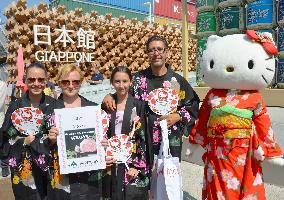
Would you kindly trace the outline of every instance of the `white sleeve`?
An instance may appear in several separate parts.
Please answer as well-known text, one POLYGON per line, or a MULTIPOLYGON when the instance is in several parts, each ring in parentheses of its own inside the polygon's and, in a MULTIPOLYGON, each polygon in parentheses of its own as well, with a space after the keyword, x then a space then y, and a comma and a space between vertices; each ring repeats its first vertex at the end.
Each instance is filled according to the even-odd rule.
POLYGON ((0 112, 4 112, 5 101, 7 94, 7 87, 5 82, 1 81, 0 82, 0 92, 1 90, 0 95, 0 112))

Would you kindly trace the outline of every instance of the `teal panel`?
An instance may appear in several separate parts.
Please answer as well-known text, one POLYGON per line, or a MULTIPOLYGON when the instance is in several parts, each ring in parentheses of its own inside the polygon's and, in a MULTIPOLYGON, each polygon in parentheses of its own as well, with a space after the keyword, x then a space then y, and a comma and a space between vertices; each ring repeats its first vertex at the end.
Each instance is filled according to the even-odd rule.
POLYGON ((66 7, 67 11, 73 10, 77 8, 82 8, 84 13, 89 13, 93 11, 99 12, 97 13, 100 15, 105 15, 109 13, 111 13, 113 17, 125 16, 126 20, 127 19, 137 18, 137 20, 142 21, 149 16, 146 14, 140 13, 138 12, 121 9, 117 9, 112 7, 104 6, 93 3, 80 1, 64 0, 59 0, 57 5, 63 5, 66 7))

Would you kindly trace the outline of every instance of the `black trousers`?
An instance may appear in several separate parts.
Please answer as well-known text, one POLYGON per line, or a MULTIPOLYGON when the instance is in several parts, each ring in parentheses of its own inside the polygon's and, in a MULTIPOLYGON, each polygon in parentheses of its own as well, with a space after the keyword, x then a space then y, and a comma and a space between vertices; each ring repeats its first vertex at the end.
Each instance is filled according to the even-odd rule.
MULTIPOLYGON (((12 182, 12 187, 15 199, 16 200, 42 200, 40 196, 40 195, 36 189, 31 189, 31 188, 26 186, 22 183, 21 182, 18 184, 13 184, 12 182)), ((11 179, 13 179, 13 176, 11 176, 11 179)))
POLYGON ((148 194, 148 187, 137 187, 134 185, 127 185, 125 188, 125 194, 124 199, 127 200, 147 200, 148 194))
POLYGON ((96 192, 96 187, 93 187, 89 185, 82 183, 75 183, 71 185, 70 184, 70 189, 71 193, 68 193, 63 190, 54 188, 53 190, 49 184, 48 189, 47 196, 47 200, 100 200, 101 198, 101 194, 96 192))
POLYGON ((103 197, 108 199, 115 200, 148 200, 148 187, 138 187, 135 185, 130 185, 130 184, 125 186, 123 185, 125 173, 125 168, 124 164, 118 164, 117 166, 113 165, 111 171, 111 175, 105 175, 103 178, 103 197))
POLYGON ((45 199, 47 195, 47 186, 48 182, 47 173, 43 172, 40 168, 33 164, 32 167, 32 172, 35 182, 36 187, 41 199, 45 199))
POLYGON ((95 181, 89 181, 90 176, 88 172, 82 172, 84 173, 69 174, 68 177, 69 177, 70 193, 67 192, 61 189, 53 188, 52 188, 50 182, 48 185, 48 190, 47 192, 48 200, 100 200, 102 196, 102 185, 101 180, 95 181))
POLYGON ((69 200, 71 199, 70 194, 71 193, 64 192, 66 191, 60 189, 52 188, 50 183, 49 182, 47 189, 47 200, 69 200))
POLYGON ((46 174, 41 171, 36 165, 32 164, 32 173, 35 183, 36 189, 30 189, 32 188, 26 186, 22 183, 21 182, 18 184, 13 184, 13 178, 15 174, 15 171, 11 170, 11 177, 12 187, 15 198, 15 200, 44 200, 46 199, 47 191, 47 178, 46 174))

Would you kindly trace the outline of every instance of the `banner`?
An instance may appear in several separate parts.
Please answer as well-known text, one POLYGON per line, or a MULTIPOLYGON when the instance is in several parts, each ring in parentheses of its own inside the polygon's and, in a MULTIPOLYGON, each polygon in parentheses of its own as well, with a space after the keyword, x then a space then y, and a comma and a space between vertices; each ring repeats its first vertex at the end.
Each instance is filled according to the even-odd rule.
POLYGON ((59 132, 57 139, 58 150, 60 170, 60 174, 66 174, 73 173, 96 170, 101 169, 105 169, 106 165, 105 160, 105 151, 101 144, 104 135, 102 123, 101 110, 99 106, 87 106, 89 107, 69 108, 59 109, 55 109, 55 122, 59 132))

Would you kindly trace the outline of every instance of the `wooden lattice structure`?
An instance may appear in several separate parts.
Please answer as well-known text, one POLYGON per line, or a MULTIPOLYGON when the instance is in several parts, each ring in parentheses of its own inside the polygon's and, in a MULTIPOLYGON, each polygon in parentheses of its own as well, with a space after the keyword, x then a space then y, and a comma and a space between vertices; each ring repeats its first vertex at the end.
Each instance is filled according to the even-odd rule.
MULTIPOLYGON (((15 82, 17 75, 16 61, 17 57, 17 50, 20 43, 24 48, 24 58, 27 65, 36 60, 35 56, 35 52, 40 50, 57 51, 82 51, 82 49, 78 49, 75 43, 63 49, 62 43, 57 43, 47 48, 47 46, 40 44, 36 46, 34 44, 33 25, 49 25, 51 28, 51 36, 54 41, 59 35, 55 33, 55 29, 59 28, 64 24, 67 29, 71 29, 77 31, 80 27, 86 30, 90 29, 96 31, 96 49, 91 51, 95 53, 95 61, 100 67, 100 71, 108 78, 113 68, 118 65, 127 65, 133 73, 148 66, 148 59, 145 53, 145 43, 150 35, 159 34, 164 36, 169 41, 170 55, 168 62, 171 63, 175 71, 182 71, 181 58, 182 41, 180 28, 175 27, 165 26, 161 26, 155 23, 150 25, 148 21, 140 22, 135 19, 127 20, 122 16, 118 18, 113 18, 111 14, 102 17, 98 16, 96 12, 88 13, 84 15, 82 9, 78 8, 73 11, 66 12, 64 6, 59 6, 50 10, 47 4, 42 3, 34 7, 28 8, 26 5, 26 0, 20 0, 16 3, 12 4, 5 9, 5 14, 7 18, 6 27, 6 32, 8 40, 8 51, 7 62, 9 66, 10 76, 9 82, 15 82)), ((196 61, 196 41, 190 38, 189 43, 189 70, 195 69, 196 61)), ((51 80, 56 76, 58 67, 63 63, 49 62, 45 62, 51 80)), ((81 63, 80 66, 85 73, 86 78, 90 78, 90 63, 81 63)), ((69 36, 74 37, 76 33, 73 33, 69 36)))

